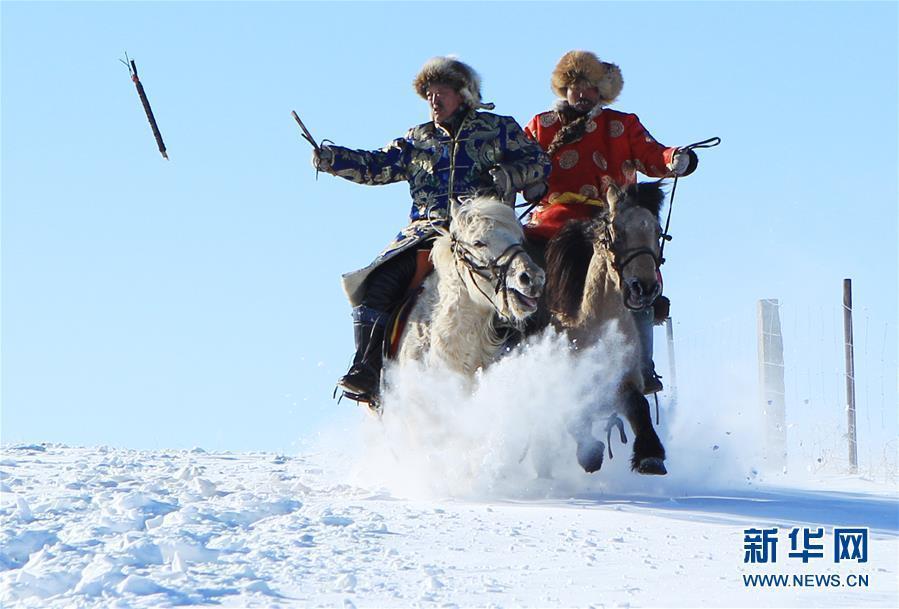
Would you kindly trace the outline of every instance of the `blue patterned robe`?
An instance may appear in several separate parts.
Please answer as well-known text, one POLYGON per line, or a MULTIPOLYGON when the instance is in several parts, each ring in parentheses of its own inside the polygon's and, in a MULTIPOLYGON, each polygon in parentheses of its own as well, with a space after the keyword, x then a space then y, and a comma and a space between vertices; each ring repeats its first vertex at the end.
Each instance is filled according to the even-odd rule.
POLYGON ((360 184, 380 185, 403 181, 408 181, 412 200, 410 222, 370 265, 342 276, 343 286, 352 306, 361 303, 363 281, 373 269, 400 252, 415 246, 435 234, 434 225, 445 227, 448 223, 450 198, 466 197, 491 192, 492 182, 488 170, 500 163, 509 173, 516 191, 547 178, 551 164, 538 144, 527 138, 519 125, 513 118, 485 112, 469 111, 460 124, 454 137, 431 121, 410 129, 405 136, 376 151, 353 150, 331 145, 335 157, 328 172, 360 184))

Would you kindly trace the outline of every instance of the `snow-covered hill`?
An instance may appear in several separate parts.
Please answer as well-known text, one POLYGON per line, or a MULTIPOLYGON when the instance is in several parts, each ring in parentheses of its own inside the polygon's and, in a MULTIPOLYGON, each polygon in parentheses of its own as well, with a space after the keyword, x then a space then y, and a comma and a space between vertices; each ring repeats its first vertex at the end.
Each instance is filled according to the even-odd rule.
POLYGON ((715 395, 707 382, 679 407, 663 404, 659 429, 667 448, 668 476, 638 476, 627 467, 631 446, 613 442, 614 454, 597 474, 587 475, 577 465, 568 426, 579 406, 607 394, 622 347, 612 337, 595 348, 574 352, 564 340, 551 336, 499 361, 468 384, 442 370, 412 366, 391 372, 382 419, 368 416, 343 403, 333 426, 309 438, 292 454, 78 448, 49 443, 8 446, 1 450, 0 599, 5 607, 159 607, 181 605, 276 607, 335 606, 383 607, 820 606, 899 606, 899 496, 890 470, 878 479, 829 477, 795 463, 788 474, 767 475, 759 457, 758 409, 736 392, 715 395), (866 554, 835 560, 836 528, 868 528, 866 554), (805 562, 789 553, 806 549, 805 531, 822 552, 805 562), (750 529, 767 530, 776 547, 753 542, 750 529), (743 576, 788 577, 778 583, 747 582, 743 576), (767 563, 748 560, 767 550, 775 553, 767 563))
POLYGON ((355 466, 323 453, 295 456, 177 451, 142 451, 40 444, 5 447, 1 453, 2 484, 0 576, 3 607, 160 607, 180 605, 271 607, 329 606, 432 607, 473 606, 529 607, 704 606, 769 606, 896 607, 899 505, 895 491, 860 479, 828 480, 821 491, 744 482, 743 489, 714 494, 680 494, 628 473, 646 492, 620 492, 594 484, 590 492, 572 493, 556 481, 533 479, 522 487, 518 497, 469 499, 439 497, 404 499, 355 466), (869 526, 868 563, 834 561, 831 548, 833 527, 869 526), (744 563, 744 529, 779 527, 778 561, 768 565, 744 563), (742 576, 752 574, 841 575, 841 587, 746 587, 742 576), (790 528, 820 527, 825 528, 825 557, 805 563, 788 557, 790 528), (849 575, 866 575, 867 587, 848 587, 849 575))

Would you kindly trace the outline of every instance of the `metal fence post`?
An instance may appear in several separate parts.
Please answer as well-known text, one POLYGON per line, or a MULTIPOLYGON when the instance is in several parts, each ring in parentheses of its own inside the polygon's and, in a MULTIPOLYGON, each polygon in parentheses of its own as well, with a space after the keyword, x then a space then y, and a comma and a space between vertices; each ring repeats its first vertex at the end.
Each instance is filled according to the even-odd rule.
POLYGON ((675 356, 673 332, 673 322, 670 316, 666 320, 666 330, 668 353, 668 358, 670 377, 670 398, 672 406, 676 406, 677 402, 677 381, 675 361, 675 356))
POLYGON ((847 404, 847 430, 849 457, 850 473, 858 473, 856 422, 855 385, 854 362, 854 343, 852 319, 852 304, 851 279, 845 278, 843 282, 843 306, 846 386, 847 404))

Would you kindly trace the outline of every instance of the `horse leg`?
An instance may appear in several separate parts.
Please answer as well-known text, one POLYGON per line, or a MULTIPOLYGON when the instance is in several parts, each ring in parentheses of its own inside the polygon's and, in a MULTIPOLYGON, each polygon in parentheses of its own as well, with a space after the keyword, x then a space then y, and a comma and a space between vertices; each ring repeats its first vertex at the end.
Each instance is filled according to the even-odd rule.
POLYGON ((665 450, 652 424, 649 402, 642 394, 632 387, 628 387, 623 397, 625 410, 624 414, 628 420, 635 435, 631 463, 632 470, 641 474, 664 475, 668 472, 664 464, 665 450))
POLYGON ((605 444, 594 437, 592 430, 594 417, 590 413, 584 412, 576 417, 575 421, 568 426, 568 431, 576 441, 576 457, 579 464, 587 473, 593 473, 599 470, 603 463, 605 444))

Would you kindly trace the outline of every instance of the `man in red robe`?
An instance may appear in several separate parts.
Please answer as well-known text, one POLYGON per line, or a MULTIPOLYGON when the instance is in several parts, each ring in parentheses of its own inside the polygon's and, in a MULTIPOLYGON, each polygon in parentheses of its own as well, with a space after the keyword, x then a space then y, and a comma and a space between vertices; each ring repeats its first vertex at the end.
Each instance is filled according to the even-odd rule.
MULTIPOLYGON (((532 215, 525 230, 530 240, 544 242, 553 237, 568 220, 588 218, 598 209, 591 201, 604 200, 609 185, 613 183, 623 189, 637 181, 637 172, 656 178, 690 175, 696 168, 698 159, 692 150, 663 146, 652 137, 636 115, 607 108, 617 98, 623 88, 623 79, 618 65, 602 61, 594 53, 574 50, 563 55, 552 74, 551 86, 559 98, 552 110, 536 115, 525 128, 525 134, 537 141, 551 159, 552 168, 548 181, 548 191, 532 215)), ((652 307, 634 313, 641 336, 646 394, 659 391, 663 388, 652 362, 652 307)))

